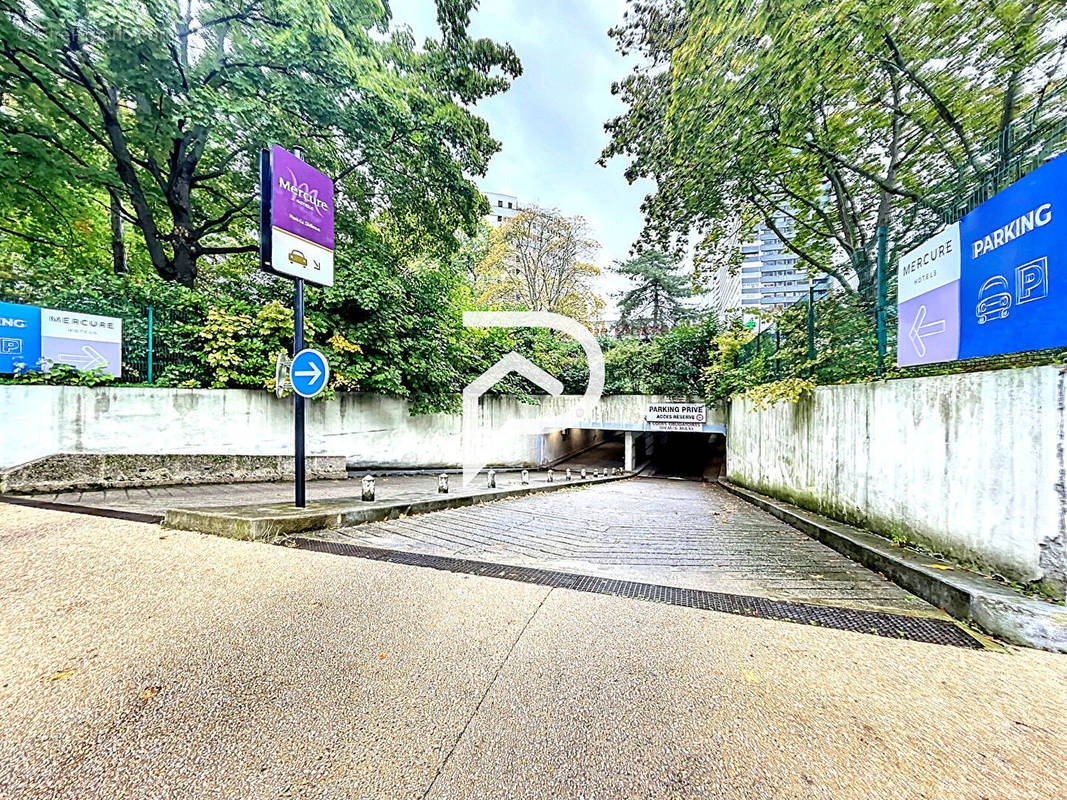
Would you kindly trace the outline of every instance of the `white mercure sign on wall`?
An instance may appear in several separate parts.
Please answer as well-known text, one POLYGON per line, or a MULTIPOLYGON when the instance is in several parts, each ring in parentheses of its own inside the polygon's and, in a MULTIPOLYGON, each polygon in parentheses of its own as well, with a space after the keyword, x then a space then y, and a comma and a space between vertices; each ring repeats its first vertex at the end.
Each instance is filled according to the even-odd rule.
POLYGON ((646 420, 649 424, 651 430, 660 431, 667 431, 690 432, 702 430, 706 419, 706 408, 704 403, 655 403, 648 405, 646 420))

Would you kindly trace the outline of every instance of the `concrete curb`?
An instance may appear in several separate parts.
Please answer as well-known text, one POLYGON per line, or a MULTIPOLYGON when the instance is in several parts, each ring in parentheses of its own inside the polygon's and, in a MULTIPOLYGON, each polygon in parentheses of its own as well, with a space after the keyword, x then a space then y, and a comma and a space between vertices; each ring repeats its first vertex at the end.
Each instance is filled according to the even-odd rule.
POLYGON ((964 570, 946 561, 893 546, 888 540, 720 479, 719 484, 724 488, 855 561, 882 574, 907 590, 963 621, 973 623, 992 635, 1015 644, 1067 654, 1067 607, 1029 598, 982 576, 964 570))
POLYGON ((634 477, 630 474, 484 491, 467 494, 448 494, 412 501, 364 503, 357 498, 311 501, 304 510, 287 504, 255 505, 169 509, 165 512, 163 525, 168 528, 198 531, 242 540, 273 541, 282 536, 309 531, 331 529, 419 514, 557 490, 609 483, 634 477))

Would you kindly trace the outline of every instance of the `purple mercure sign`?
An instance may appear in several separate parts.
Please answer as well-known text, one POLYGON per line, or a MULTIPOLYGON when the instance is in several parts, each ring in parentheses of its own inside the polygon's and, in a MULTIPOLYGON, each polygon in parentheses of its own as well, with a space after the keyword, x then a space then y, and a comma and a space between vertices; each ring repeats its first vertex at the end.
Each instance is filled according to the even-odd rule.
POLYGON ((271 243, 268 269, 275 273, 325 286, 333 286, 334 250, 334 190, 332 180, 291 153, 275 145, 270 151, 270 209, 271 243))
POLYGON ((332 180, 279 146, 274 145, 271 154, 274 180, 272 200, 272 226, 308 240, 330 250, 334 250, 334 200, 332 180))

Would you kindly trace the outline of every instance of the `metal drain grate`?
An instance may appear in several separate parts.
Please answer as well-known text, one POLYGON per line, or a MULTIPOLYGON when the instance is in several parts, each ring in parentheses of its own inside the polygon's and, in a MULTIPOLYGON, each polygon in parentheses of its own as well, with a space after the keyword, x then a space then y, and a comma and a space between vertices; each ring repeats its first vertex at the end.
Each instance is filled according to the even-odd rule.
POLYGON ((667 586, 533 568, 361 546, 346 543, 296 538, 296 547, 306 550, 460 573, 669 604, 705 610, 808 624, 829 628, 930 643, 980 649, 982 645, 959 626, 950 621, 877 612, 793 603, 763 598, 667 586))

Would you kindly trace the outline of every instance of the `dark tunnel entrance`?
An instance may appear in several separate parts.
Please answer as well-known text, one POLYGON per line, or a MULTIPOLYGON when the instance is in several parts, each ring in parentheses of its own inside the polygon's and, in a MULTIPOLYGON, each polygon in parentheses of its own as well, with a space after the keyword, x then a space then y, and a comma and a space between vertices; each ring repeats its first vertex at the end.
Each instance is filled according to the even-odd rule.
POLYGON ((661 432, 645 434, 650 437, 651 450, 648 467, 643 474, 652 476, 714 481, 724 472, 726 440, 724 434, 661 432))

